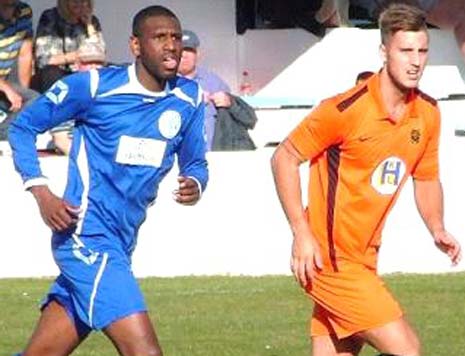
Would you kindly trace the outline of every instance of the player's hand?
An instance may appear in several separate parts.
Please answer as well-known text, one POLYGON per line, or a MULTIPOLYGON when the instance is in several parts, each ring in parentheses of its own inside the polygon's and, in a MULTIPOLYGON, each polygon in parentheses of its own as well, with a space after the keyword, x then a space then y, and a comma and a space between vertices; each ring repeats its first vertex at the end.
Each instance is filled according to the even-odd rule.
POLYGON ((232 103, 232 101, 231 97, 228 93, 221 91, 222 92, 217 92, 210 95, 210 101, 212 101, 215 107, 222 108, 227 108, 231 107, 232 103))
MULTIPOLYGON (((295 234, 292 248, 291 269, 296 280, 298 281, 302 288, 306 288, 313 278, 315 273, 315 269, 322 269, 322 261, 320 251, 318 245, 309 231, 305 231, 302 233, 297 233, 295 234)), ((310 230, 307 226, 304 230, 310 230)))
POLYGON ((178 178, 179 188, 173 192, 173 197, 175 200, 177 202, 184 205, 195 205, 200 198, 200 190, 198 185, 196 181, 191 178, 179 176, 178 178))
POLYGON ((52 193, 47 186, 37 186, 30 189, 38 204, 42 218, 47 226, 48 226, 54 231, 63 231, 71 227, 77 223, 80 211, 79 207, 72 206, 62 199, 52 193))
POLYGON ((436 245, 440 250, 448 255, 451 260, 453 265, 457 265, 460 261, 462 256, 461 247, 460 243, 449 233, 444 230, 439 232, 435 232, 433 237, 436 245))

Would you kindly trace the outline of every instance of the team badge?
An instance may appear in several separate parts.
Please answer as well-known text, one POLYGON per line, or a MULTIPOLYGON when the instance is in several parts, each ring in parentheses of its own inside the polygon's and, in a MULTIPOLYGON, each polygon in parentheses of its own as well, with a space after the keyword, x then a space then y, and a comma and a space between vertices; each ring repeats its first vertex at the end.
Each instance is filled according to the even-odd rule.
POLYGON ((181 127, 181 116, 178 112, 171 110, 163 112, 158 121, 159 131, 162 136, 168 139, 171 139, 177 135, 181 127))
POLYGON ((416 144, 418 144, 420 141, 421 137, 421 133, 419 129, 412 129, 410 135, 410 139, 411 143, 416 144))
POLYGON ((65 98, 67 95, 69 91, 68 85, 63 82, 63 81, 59 80, 49 89, 45 95, 48 98, 55 104, 57 105, 61 103, 65 98))
POLYGON ((405 174, 406 170, 406 166, 404 162, 398 157, 393 156, 386 159, 377 166, 372 175, 371 179, 371 183, 374 189, 380 193, 384 195, 390 195, 394 194, 397 190, 405 174))

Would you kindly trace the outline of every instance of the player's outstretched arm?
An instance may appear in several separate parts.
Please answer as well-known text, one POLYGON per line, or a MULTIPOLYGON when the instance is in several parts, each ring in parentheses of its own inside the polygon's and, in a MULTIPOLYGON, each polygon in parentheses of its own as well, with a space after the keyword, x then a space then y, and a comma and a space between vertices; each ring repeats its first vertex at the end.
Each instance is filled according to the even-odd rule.
POLYGON ((299 154, 289 141, 286 140, 277 148, 273 156, 271 164, 276 188, 282 207, 290 225, 294 239, 293 240, 291 263, 291 269, 296 279, 304 289, 313 277, 316 268, 322 268, 321 256, 318 245, 310 230, 305 211, 302 202, 299 167, 302 162, 299 154))
POLYGON ((32 186, 30 190, 37 201, 42 218, 46 225, 50 227, 54 231, 62 231, 71 227, 78 222, 79 208, 72 206, 52 193, 46 185, 32 186))
POLYGON ((454 265, 460 262, 461 256, 461 247, 459 242, 449 233, 445 230, 443 219, 443 193, 441 183, 436 180, 428 181, 414 180, 414 191, 416 204, 422 218, 434 239, 435 244, 440 250, 448 255, 454 265))

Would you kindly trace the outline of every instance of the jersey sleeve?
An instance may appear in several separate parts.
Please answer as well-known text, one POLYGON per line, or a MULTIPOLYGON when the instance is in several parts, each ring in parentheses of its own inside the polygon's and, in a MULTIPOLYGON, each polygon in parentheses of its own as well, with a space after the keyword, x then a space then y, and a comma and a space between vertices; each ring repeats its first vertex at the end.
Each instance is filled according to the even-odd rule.
POLYGON ((205 106, 203 102, 200 102, 194 111, 185 131, 183 139, 178 150, 178 161, 180 173, 182 176, 194 178, 200 185, 201 191, 205 190, 208 180, 208 168, 207 161, 205 156, 206 152, 206 143, 204 123, 205 122, 204 115, 205 106))
POLYGON ((439 180, 439 148, 440 126, 440 114, 438 109, 436 109, 432 119, 432 123, 430 125, 430 129, 428 133, 428 136, 425 150, 421 157, 414 168, 412 174, 413 178, 420 180, 439 180))
POLYGON ((20 113, 16 119, 11 122, 9 130, 9 142, 12 148, 15 167, 20 174, 25 184, 26 189, 34 185, 44 184, 44 178, 41 171, 35 144, 37 135, 46 131, 66 121, 77 117, 82 118, 91 101, 90 82, 90 72, 83 72, 68 76, 58 81, 46 92, 20 113))
POLYGON ((319 105, 289 134, 288 139, 300 154, 302 159, 310 160, 319 155, 329 147, 342 141, 344 128, 344 122, 341 118, 341 114, 336 108, 332 101, 328 100, 323 102, 319 105))

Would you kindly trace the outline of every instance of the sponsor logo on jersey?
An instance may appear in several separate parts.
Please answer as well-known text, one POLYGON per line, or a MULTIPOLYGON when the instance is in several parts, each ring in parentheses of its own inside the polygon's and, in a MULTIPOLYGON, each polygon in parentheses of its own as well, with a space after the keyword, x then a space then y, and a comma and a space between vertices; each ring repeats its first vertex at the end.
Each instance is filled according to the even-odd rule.
POLYGON ((384 195, 390 195, 394 194, 397 190, 405 174, 406 170, 406 166, 404 162, 398 157, 393 156, 386 159, 377 166, 372 175, 371 179, 371 183, 374 189, 380 193, 384 195))
POLYGON ((177 135, 181 127, 181 115, 177 111, 169 110, 162 113, 158 121, 158 126, 160 134, 167 139, 171 139, 177 135))
POLYGON ((45 95, 48 98, 55 104, 57 105, 61 103, 66 97, 69 91, 68 85, 63 82, 63 81, 59 80, 49 89, 45 95))
POLYGON ((137 166, 144 166, 161 167, 165 152, 167 143, 164 141, 147 138, 132 137, 124 135, 122 135, 120 139, 117 152, 116 161, 118 163, 137 166))

